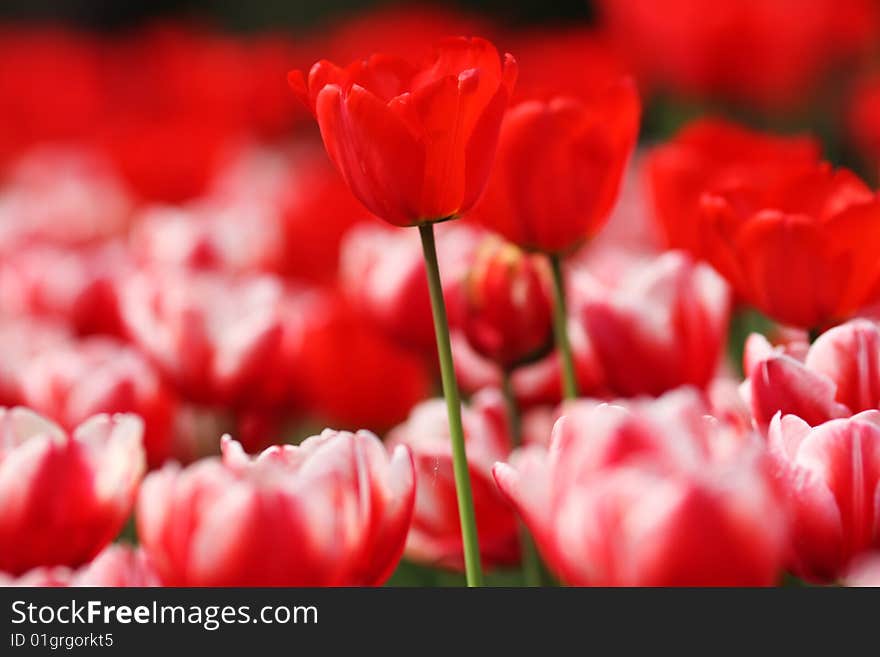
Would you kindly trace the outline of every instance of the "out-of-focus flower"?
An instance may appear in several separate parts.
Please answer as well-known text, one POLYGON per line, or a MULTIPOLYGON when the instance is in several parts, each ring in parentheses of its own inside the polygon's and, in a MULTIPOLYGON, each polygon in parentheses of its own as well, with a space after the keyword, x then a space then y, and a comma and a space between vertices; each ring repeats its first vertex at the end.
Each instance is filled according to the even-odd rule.
POLYGON ((843 418, 858 412, 880 408, 880 331, 874 323, 859 318, 824 332, 807 350, 807 343, 794 343, 774 348, 761 334, 751 334, 747 340, 744 356, 744 370, 747 377, 742 389, 758 427, 766 428, 777 412, 794 415, 814 426, 835 418, 843 418))
POLYGON ((285 192, 281 200, 285 258, 282 263, 282 271, 290 276, 320 284, 333 282, 338 274, 340 255, 344 238, 350 229, 369 215, 322 152, 309 148, 293 161, 285 192))
POLYGON ((174 463, 148 476, 141 489, 137 513, 138 536, 165 586, 350 586, 382 584, 392 572, 401 555, 412 512, 415 490, 415 480, 411 456, 403 446, 390 454, 372 433, 361 431, 356 434, 326 430, 319 436, 311 437, 298 446, 275 446, 251 460, 234 440, 223 439, 223 458, 207 458, 183 470, 174 463))
POLYGON ((473 213, 475 219, 521 247, 553 253, 570 252, 597 233, 607 220, 617 198, 622 174, 637 139, 640 110, 638 96, 633 84, 627 80, 613 85, 590 102, 559 96, 547 101, 527 101, 513 107, 505 115, 498 141, 498 153, 485 194, 473 213))
POLYGON ((788 137, 757 132, 721 119, 708 118, 691 122, 671 140, 651 150, 645 161, 645 171, 653 207, 653 214, 668 247, 687 250, 702 258, 705 248, 701 224, 700 198, 704 193, 735 188, 755 178, 766 180, 770 185, 797 166, 812 167, 818 163, 820 151, 818 143, 809 137, 788 137))
POLYGON ((175 397, 146 358, 133 348, 112 339, 95 337, 38 354, 20 369, 18 377, 23 404, 71 430, 92 416, 101 413, 130 413, 138 415, 144 422, 143 442, 149 467, 157 467, 169 457, 172 440, 172 425, 176 404, 175 397))
POLYGON ((860 179, 845 169, 833 170, 825 163, 807 169, 795 163, 781 179, 771 180, 759 175, 750 176, 735 187, 703 194, 701 205, 706 258, 731 284, 739 296, 775 320, 802 328, 817 329, 847 318, 876 298, 880 285, 880 200, 860 179))
POLYGON ((569 585, 772 585, 782 567, 788 534, 785 510, 765 454, 755 440, 705 415, 708 410, 695 391, 681 390, 654 401, 634 404, 629 409, 586 401, 567 406, 565 415, 555 426, 549 451, 534 446, 516 454, 510 465, 496 464, 494 474, 500 488, 516 507, 530 529, 547 564, 569 585))
POLYGON ((858 81, 851 93, 846 112, 846 129, 851 142, 875 169, 875 174, 880 163, 880 73, 874 72, 858 81))
POLYGON ((112 169, 111 163, 89 149, 44 146, 29 151, 15 163, 5 180, 5 185, 0 192, 0 252, 8 253, 35 242, 49 242, 60 246, 75 247, 99 243, 124 234, 129 222, 133 202, 126 188, 112 169))
POLYGON ((100 70, 100 51, 95 41, 83 35, 54 28, 36 28, 24 29, 19 25, 5 25, 0 33, 0 79, 4 80, 0 94, 0 163, 39 142, 79 140, 88 137, 102 115, 103 103, 100 70))
POLYGON ((864 411, 847 419, 837 419, 812 427, 798 416, 776 413, 769 427, 768 442, 770 453, 776 463, 792 504, 793 526, 791 548, 791 566, 795 573, 810 580, 828 581, 846 573, 854 558, 871 549, 880 548, 880 450, 880 411, 864 411))
POLYGON ((141 441, 143 429, 141 420, 132 415, 95 415, 68 434, 58 426, 23 407, 0 410, 0 570, 16 575, 38 566, 78 566, 90 560, 118 534, 131 510, 144 468, 144 454, 141 441))
POLYGON ((682 252, 669 252, 645 264, 632 268, 618 285, 610 288, 575 277, 571 286, 578 291, 572 295, 572 314, 584 325, 592 348, 605 374, 605 385, 617 396, 632 396, 643 394, 657 395, 687 383, 704 389, 715 376, 724 353, 730 310, 730 293, 725 281, 707 266, 696 262, 682 252))
POLYGON ((294 374, 301 382, 304 405, 315 415, 336 426, 349 427, 367 427, 379 433, 403 420, 414 405, 429 396, 433 382, 422 356, 399 346, 382 333, 364 322, 361 314, 338 298, 322 313, 313 315, 309 330, 304 339, 305 346, 294 374))
MULTIPOLYGON (((340 286, 359 312, 401 344, 422 350, 434 350, 435 342, 429 294, 419 237, 412 231, 390 229, 379 224, 363 224, 349 232, 342 244, 340 258, 340 286)), ((463 280, 486 233, 463 223, 440 224, 436 231, 436 242, 450 326, 457 327, 462 321, 463 280)))
POLYGON ((338 61, 354 61, 366 53, 379 52, 395 57, 408 58, 418 61, 431 55, 433 45, 450 35, 465 34, 488 34, 492 26, 475 16, 447 8, 427 6, 420 3, 414 6, 398 5, 385 9, 374 9, 344 21, 336 26, 327 34, 320 36, 320 47, 327 50, 329 58, 338 61))
POLYGON ((20 384, 21 380, 20 374, 33 358, 55 349, 64 347, 72 342, 73 337, 65 326, 28 317, 20 317, 0 316, 0 406, 14 406, 23 403, 20 384))
POLYGON ((303 348, 303 336, 314 306, 321 303, 319 297, 307 291, 290 289, 278 278, 267 275, 235 277, 217 272, 145 269, 130 276, 120 286, 120 306, 124 323, 133 340, 158 366, 188 400, 199 403, 240 405, 257 399, 266 404, 291 402, 297 359, 303 348))
POLYGON ((525 253, 518 248, 495 237, 490 237, 479 247, 472 265, 459 289, 463 294, 463 331, 470 343, 478 353, 507 370, 545 355, 553 345, 551 288, 549 265, 543 256, 525 253))
MULTIPOLYGON (((461 532, 453 471, 452 445, 450 440, 445 406, 442 399, 432 399, 416 406, 406 421, 389 433, 389 445, 407 445, 412 450, 416 471, 416 499, 412 525, 406 542, 406 556, 418 562, 462 570, 464 564, 461 532)), ((485 390, 475 395, 469 407, 463 408, 463 421, 482 563, 488 566, 516 563, 519 556, 517 525, 514 515, 496 489, 491 472, 493 463, 508 457, 511 445, 503 398, 497 390, 485 390)))
POLYGON ((628 58, 647 84, 671 89, 679 94, 719 97, 772 110, 791 107, 814 91, 827 73, 850 56, 865 51, 877 35, 880 14, 872 0, 816 0, 807 4, 796 0, 723 0, 715 4, 709 16, 700 0, 602 0, 599 4, 602 26, 628 58))
POLYGON ((502 60, 494 46, 484 39, 452 38, 439 42, 434 58, 419 68, 387 55, 377 55, 341 68, 324 59, 314 65, 306 78, 301 71, 293 71, 288 79, 296 95, 315 112, 327 153, 340 171, 353 193, 372 213, 395 225, 407 226, 454 217, 468 211, 481 195, 493 162, 500 123, 516 78, 516 63, 509 54, 502 60))
POLYGON ((283 233, 277 211, 256 203, 240 203, 225 205, 205 203, 184 208, 175 206, 151 206, 144 210, 136 219, 131 240, 133 255, 144 263, 163 266, 183 266, 201 269, 214 269, 231 272, 279 271, 284 257, 283 233))
POLYGON ((142 550, 122 544, 117 543, 109 545, 89 563, 75 570, 62 566, 35 568, 16 578, 0 573, 0 586, 45 587, 155 587, 160 585, 158 578, 142 550))
POLYGON ((629 74, 628 67, 604 36, 598 32, 582 28, 550 29, 534 28, 514 36, 510 50, 516 53, 519 66, 519 73, 513 99, 517 103, 527 100, 549 100, 557 96, 573 97, 587 103, 601 96, 609 86, 617 83, 629 74))
POLYGON ((119 312, 116 283, 129 269, 129 255, 123 244, 115 242, 80 248, 66 248, 48 244, 23 247, 4 256, 0 265, 0 310, 11 315, 31 315, 62 322, 81 335, 100 334, 121 335, 123 331, 119 312))
POLYGON ((874 552, 855 560, 844 579, 845 585, 851 587, 880 587, 880 553, 874 552))

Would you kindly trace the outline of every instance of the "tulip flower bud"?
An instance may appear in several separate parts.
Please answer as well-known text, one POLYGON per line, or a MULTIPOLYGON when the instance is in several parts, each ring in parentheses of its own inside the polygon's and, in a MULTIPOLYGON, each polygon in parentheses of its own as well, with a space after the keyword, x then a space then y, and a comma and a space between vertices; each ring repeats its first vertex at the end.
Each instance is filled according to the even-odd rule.
POLYGON ((547 262, 543 257, 525 253, 516 246, 491 237, 479 248, 475 263, 467 274, 464 289, 464 329, 468 340, 477 352, 506 369, 511 369, 522 363, 537 359, 546 354, 552 346, 552 303, 547 262))

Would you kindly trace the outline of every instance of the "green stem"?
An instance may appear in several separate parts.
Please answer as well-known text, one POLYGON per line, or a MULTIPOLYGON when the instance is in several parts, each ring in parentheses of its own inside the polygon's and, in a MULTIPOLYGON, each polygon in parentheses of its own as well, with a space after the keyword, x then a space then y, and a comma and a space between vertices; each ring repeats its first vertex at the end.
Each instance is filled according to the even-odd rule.
POLYGON ((554 301, 553 324, 555 339, 561 362, 563 390, 565 400, 578 398, 578 389, 568 331, 564 281, 560 256, 552 253, 549 257, 552 271, 554 301))
POLYGON ((419 225, 429 288, 443 389, 446 402, 453 456, 453 464, 463 544, 466 579, 468 587, 482 586, 483 582, 477 531, 461 414, 461 405, 452 356, 448 324, 435 245, 433 223, 419 225))
MULTIPOLYGON (((521 552, 523 576, 523 582, 526 587, 541 587, 541 566, 535 545, 525 523, 519 522, 519 539, 521 552)), ((502 391, 505 401, 513 448, 522 445, 522 430, 521 417, 512 384, 511 372, 505 369, 502 373, 502 391)))

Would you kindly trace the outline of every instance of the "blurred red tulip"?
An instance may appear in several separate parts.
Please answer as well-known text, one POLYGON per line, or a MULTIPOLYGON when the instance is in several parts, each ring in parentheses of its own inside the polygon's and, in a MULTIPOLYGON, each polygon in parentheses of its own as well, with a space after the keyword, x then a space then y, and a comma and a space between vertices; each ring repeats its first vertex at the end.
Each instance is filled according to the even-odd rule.
POLYGON ((510 50, 516 53, 519 66, 519 73, 513 99, 516 103, 528 100, 548 101, 557 96, 574 97, 587 104, 601 97, 607 89, 629 75, 629 68, 603 34, 593 30, 581 28, 556 29, 530 28, 523 33, 514 35, 510 50))
POLYGON ((283 229, 276 211, 255 202, 222 204, 207 201, 185 207, 171 206, 149 206, 136 218, 131 239, 131 249, 134 256, 143 263, 164 266, 184 266, 199 269, 213 269, 229 272, 268 272, 280 270, 284 259, 283 229))
POLYGON ((87 564, 76 570, 61 566, 35 568, 16 578, 0 573, 0 586, 43 587, 154 587, 160 585, 158 578, 142 550, 119 543, 109 545, 87 564))
POLYGON ((502 61, 493 45, 482 39, 451 38, 439 43, 434 58, 420 68, 388 55, 376 55, 342 69, 324 59, 313 66, 307 78, 299 71, 292 71, 288 79, 296 95, 315 112, 327 152, 353 192, 372 213, 395 225, 407 226, 450 218, 468 211, 479 198, 493 162, 499 126, 516 78, 516 63, 509 54, 502 61))
POLYGON ((872 0, 814 0, 806 4, 800 0, 722 0, 714 4, 710 15, 706 15, 704 4, 698 0, 600 0, 600 25, 630 60, 646 83, 670 90, 681 96, 696 95, 719 97, 770 110, 787 109, 809 97, 830 70, 850 56, 866 51, 877 36, 880 13, 872 0))
POLYGON ((305 290, 291 288, 275 277, 267 275, 232 276, 215 272, 174 269, 145 269, 126 278, 120 285, 120 307, 125 326, 134 342, 155 362, 162 372, 189 401, 206 404, 241 405, 256 400, 264 404, 291 404, 295 384, 294 377, 308 321, 316 305, 322 303, 319 296, 305 290))
POLYGON ((567 97, 556 97, 548 101, 527 101, 513 107, 505 115, 498 143, 498 155, 485 194, 473 213, 475 219, 520 247, 554 253, 570 252, 597 233, 607 220, 617 198, 622 175, 637 138, 640 108, 637 92, 629 80, 608 87, 605 93, 586 103, 567 97))
POLYGON ((55 424, 22 407, 0 410, 0 570, 17 576, 34 567, 62 565, 75 567, 89 561, 118 534, 131 510, 144 467, 144 455, 141 443, 142 422, 134 415, 94 416, 68 434, 55 424))
POLYGON ((69 345, 74 339, 68 329, 63 325, 27 317, 12 317, 0 315, 0 406, 15 406, 23 403, 20 384, 22 371, 32 359, 44 353, 69 345))
POLYGON ((846 132, 850 141, 873 168, 876 175, 880 166, 880 73, 875 71, 858 80, 851 92, 846 110, 846 132))
POLYGON ((11 253, 24 246, 46 242, 66 247, 77 247, 100 244, 123 235, 127 230, 133 203, 126 188, 112 169, 110 162, 86 148, 44 146, 31 150, 17 160, 8 175, 0 202, 0 252, 11 253))
MULTIPOLYGON (((412 525, 406 543, 406 557, 418 562, 460 570, 464 568, 462 541, 453 468, 452 449, 444 400, 432 399, 416 406, 406 421, 389 433, 389 445, 405 445, 412 451, 416 470, 416 499, 412 525)), ((487 566, 516 564, 519 557, 518 529, 514 515, 496 489, 491 472, 494 463, 508 457, 512 445, 507 424, 504 401, 498 390, 484 390, 474 397, 469 407, 463 408, 463 421, 482 563, 487 566)))
POLYGON ((537 446, 515 454, 510 464, 496 464, 494 471, 500 489, 514 504, 531 531, 548 566, 567 584, 608 586, 739 585, 773 585, 781 569, 787 537, 785 512, 765 455, 751 437, 706 416, 708 409, 694 391, 680 390, 653 401, 631 405, 630 409, 585 401, 566 406, 566 415, 556 423, 549 452, 537 446))
POLYGON ((336 426, 354 428, 358 426, 381 432, 402 421, 413 406, 430 395, 433 381, 422 356, 399 346, 365 322, 361 313, 349 307, 341 300, 335 300, 323 312, 313 314, 304 341, 305 346, 295 370, 306 407, 315 415, 336 426))
POLYGON ((772 184, 797 166, 812 167, 819 162, 820 148, 816 141, 807 137, 786 137, 757 132, 724 120, 709 118, 691 122, 671 140, 651 150, 645 161, 645 170, 653 206, 653 214, 668 247, 687 250, 703 258, 705 246, 702 234, 700 200, 703 193, 718 190, 734 189, 752 179, 762 179, 772 184))
POLYGON ((702 195, 701 206, 706 259, 727 279, 742 298, 776 321, 802 328, 817 329, 847 318, 878 297, 880 286, 880 200, 860 179, 845 169, 834 171, 826 163, 807 169, 795 163, 781 179, 771 180, 756 174, 727 190, 718 190, 702 195))
POLYGON ((18 373, 23 404, 70 430, 97 413, 130 413, 138 415, 144 422, 143 441, 149 467, 161 465, 170 455, 172 439, 172 424, 176 403, 175 397, 147 360, 135 349, 111 339, 95 337, 43 352, 31 359, 18 373))
POLYGON ((551 276, 549 265, 543 256, 525 253, 515 246, 490 236, 481 245, 460 289, 463 296, 463 330, 468 340, 477 352, 507 371, 547 354, 553 346, 551 276))
POLYGON ((880 552, 875 552, 863 557, 855 560, 855 564, 851 567, 844 580, 845 585, 851 587, 880 587, 880 552))
POLYGON ((768 434, 768 444, 793 506, 793 521, 791 566, 796 574, 812 581, 830 581, 844 574, 855 558, 870 549, 880 549, 880 412, 872 410, 844 419, 832 420, 813 428, 798 416, 777 413, 771 422, 768 434))
POLYGON ((747 378, 742 387, 757 425, 766 429, 776 412, 795 415, 814 426, 835 418, 846 417, 858 412, 880 408, 880 331, 874 323, 866 320, 853 320, 821 334, 807 351, 806 345, 790 344, 783 348, 774 348, 761 334, 753 334, 747 339, 744 357, 744 368, 747 378))
MULTIPOLYGON (((340 286, 357 311, 400 344, 432 353, 436 345, 427 281, 420 242, 415 232, 384 227, 380 224, 366 224, 356 227, 347 234, 341 246, 340 261, 340 286)), ((461 222, 439 225, 436 230, 436 246, 441 269, 449 322, 452 327, 460 326, 463 320, 464 278, 485 235, 483 231, 461 222)))
POLYGON ((22 247, 5 256, 0 264, 0 311, 13 315, 32 315, 61 322, 80 335, 102 334, 119 335, 123 334, 115 282, 124 275, 129 267, 129 255, 122 243, 111 242, 83 248, 65 248, 47 244, 22 247))
POLYGON ((236 442, 226 437, 223 442, 223 459, 207 458, 185 469, 173 464, 149 475, 142 486, 137 511, 138 534, 163 583, 170 586, 359 586, 380 585, 390 576, 401 555, 412 512, 415 488, 412 458, 404 447, 388 453, 374 434, 338 432, 329 429, 297 446, 275 446, 251 460, 236 442))
MULTIPOLYGON (((680 252, 669 252, 641 266, 633 267, 616 286, 586 285, 572 294, 572 313, 584 326, 592 348, 605 374, 605 385, 615 395, 627 397, 642 394, 658 395, 681 385, 691 384, 705 389, 717 372, 726 347, 726 336, 730 315, 730 293, 725 281, 706 265, 695 262, 690 256, 680 252)), ((577 276, 573 281, 573 287, 578 289, 577 276)))

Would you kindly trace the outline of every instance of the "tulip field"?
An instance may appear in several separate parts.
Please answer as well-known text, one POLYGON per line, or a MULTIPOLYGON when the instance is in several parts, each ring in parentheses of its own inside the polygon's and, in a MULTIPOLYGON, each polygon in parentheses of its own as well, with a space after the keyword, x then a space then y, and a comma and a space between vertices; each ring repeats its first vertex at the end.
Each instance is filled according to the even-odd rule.
POLYGON ((246 30, 185 14, 144 19, 117 31, 47 20, 0 22, 0 585, 41 587, 704 586, 880 586, 880 11, 874 0, 716 0, 710 12, 697 0, 584 0, 581 18, 512 21, 501 11, 469 11, 464 4, 372 3, 307 24, 274 24, 246 30))

